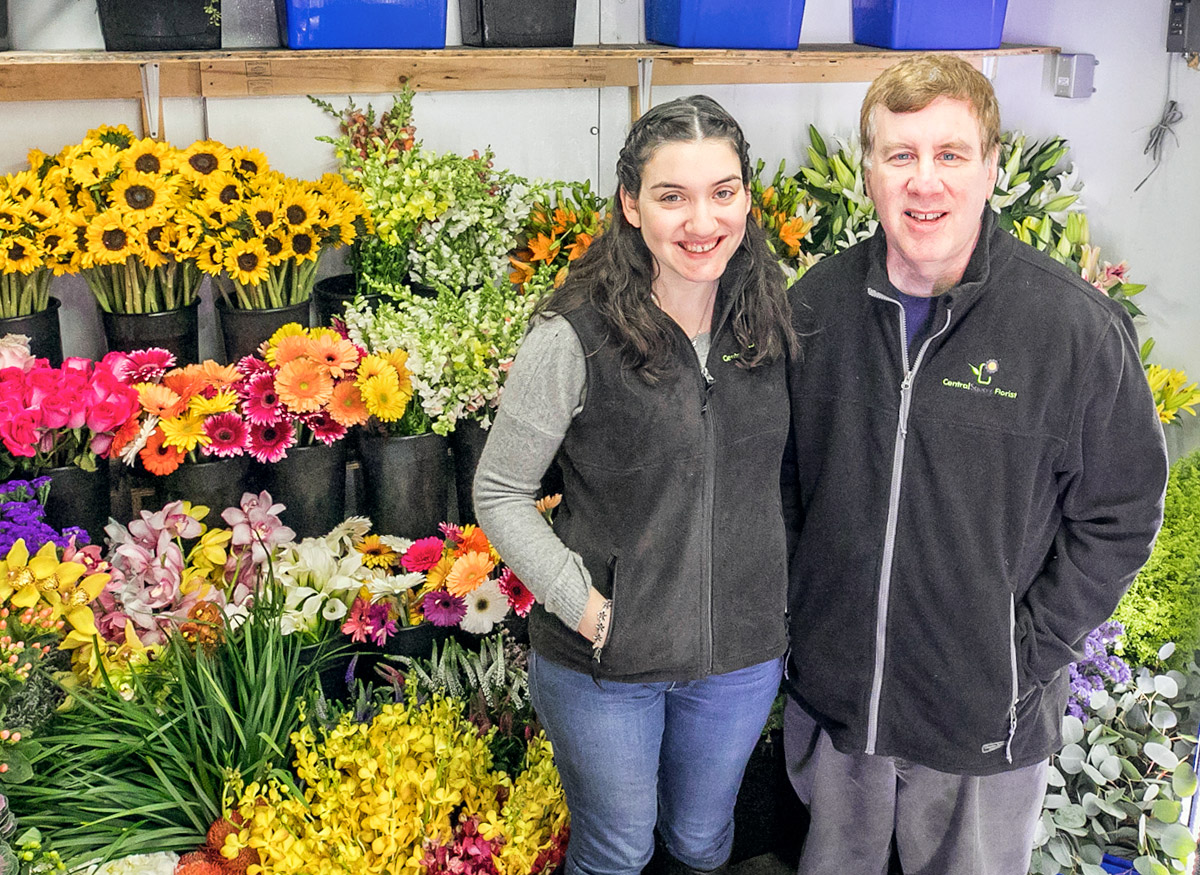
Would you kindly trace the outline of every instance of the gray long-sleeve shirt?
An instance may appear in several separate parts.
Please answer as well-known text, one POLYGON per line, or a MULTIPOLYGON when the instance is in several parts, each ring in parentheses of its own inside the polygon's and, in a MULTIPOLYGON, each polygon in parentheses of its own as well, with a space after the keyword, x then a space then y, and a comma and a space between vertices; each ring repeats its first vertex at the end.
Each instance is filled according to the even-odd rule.
MULTIPOLYGON (((527 334, 506 379, 502 400, 477 468, 474 484, 474 501, 477 520, 504 561, 528 587, 538 601, 573 630, 579 627, 592 583, 581 558, 562 543, 534 505, 542 477, 553 460, 574 417, 582 410, 586 397, 586 366, 582 345, 568 322, 559 315, 537 320, 527 334)), ((704 332, 691 341, 701 362, 707 358, 710 335, 704 332)))

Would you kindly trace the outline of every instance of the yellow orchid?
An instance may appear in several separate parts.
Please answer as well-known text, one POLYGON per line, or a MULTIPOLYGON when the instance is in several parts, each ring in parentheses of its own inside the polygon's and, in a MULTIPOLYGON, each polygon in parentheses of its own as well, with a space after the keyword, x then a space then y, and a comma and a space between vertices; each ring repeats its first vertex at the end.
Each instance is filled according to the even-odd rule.
POLYGON ((22 608, 31 607, 45 594, 70 591, 87 569, 84 565, 74 562, 60 562, 56 545, 49 541, 41 547, 36 555, 31 558, 23 539, 18 539, 0 565, 0 601, 11 600, 12 605, 22 608))

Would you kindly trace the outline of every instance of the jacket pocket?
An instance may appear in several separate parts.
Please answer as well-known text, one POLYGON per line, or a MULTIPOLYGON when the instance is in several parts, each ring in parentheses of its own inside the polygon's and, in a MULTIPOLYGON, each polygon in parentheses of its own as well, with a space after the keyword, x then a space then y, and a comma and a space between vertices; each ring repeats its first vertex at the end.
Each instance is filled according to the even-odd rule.
POLYGON ((605 642, 599 649, 593 649, 593 669, 597 668, 603 663, 605 654, 615 652, 614 644, 618 629, 617 571, 618 561, 618 554, 611 554, 606 564, 607 576, 607 592, 606 596, 611 602, 608 619, 608 630, 605 642))

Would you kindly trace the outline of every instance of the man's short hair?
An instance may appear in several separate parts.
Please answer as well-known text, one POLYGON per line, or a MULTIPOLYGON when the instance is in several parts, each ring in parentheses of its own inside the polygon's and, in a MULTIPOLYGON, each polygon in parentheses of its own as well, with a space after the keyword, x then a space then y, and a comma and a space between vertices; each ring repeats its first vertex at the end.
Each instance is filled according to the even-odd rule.
POLYGON ((873 147, 875 108, 880 105, 895 113, 915 112, 925 108, 939 96, 966 101, 977 119, 984 156, 989 156, 1000 143, 1000 116, 998 103, 990 81, 962 58, 952 55, 931 53, 919 55, 902 61, 887 69, 873 81, 863 101, 860 113, 860 131, 864 165, 869 166, 873 147))

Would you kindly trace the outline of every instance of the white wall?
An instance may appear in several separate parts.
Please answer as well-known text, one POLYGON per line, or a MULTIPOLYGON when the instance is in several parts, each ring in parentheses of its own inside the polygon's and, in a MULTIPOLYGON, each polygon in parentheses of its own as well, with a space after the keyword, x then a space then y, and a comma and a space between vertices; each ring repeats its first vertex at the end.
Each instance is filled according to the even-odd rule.
MULTIPOLYGON (((1134 280, 1150 286, 1139 300, 1150 316, 1138 330, 1156 340, 1155 361, 1200 376, 1200 296, 1194 292, 1194 240, 1200 218, 1200 132, 1192 114, 1200 112, 1200 73, 1173 59, 1172 93, 1184 112, 1161 167, 1136 194, 1132 190, 1153 165, 1141 152, 1165 100, 1169 58, 1165 50, 1167 0, 1010 0, 1004 40, 1051 45, 1096 55, 1095 95, 1082 101, 1054 97, 1049 86, 1049 60, 1039 56, 999 58, 995 78, 1005 129, 1019 129, 1036 138, 1060 133, 1069 139, 1084 181, 1094 240, 1110 259, 1128 259, 1134 280)), ((624 89, 421 94, 414 103, 419 136, 434 149, 494 147, 498 163, 520 173, 545 178, 592 178, 604 192, 614 186, 613 163, 628 126, 628 101, 624 89)), ((303 97, 168 101, 165 112, 166 135, 182 146, 201 136, 259 147, 286 173, 312 177, 333 167, 329 148, 311 138, 333 130, 333 123, 303 97)), ((782 159, 798 167, 810 121, 824 133, 845 134, 853 130, 865 84, 726 86, 705 89, 741 120, 756 154, 773 167, 782 159)), ((54 152, 98 124, 123 122, 137 129, 138 106, 128 101, 0 103, 0 173, 19 169, 30 146, 54 152)), ((84 48, 101 46, 94 5, 87 0, 9 0, 14 45, 32 49, 84 48)), ((641 33, 641 0, 578 0, 576 43, 637 43, 641 33)), ((850 42, 850 0, 808 0, 800 42, 850 42)), ((98 325, 82 282, 64 292, 73 321, 65 325, 65 343, 71 352, 96 354, 98 325)), ((254 44, 263 25, 252 0, 227 0, 226 46, 254 44)), ((1193 421, 1169 433, 1174 452, 1200 443, 1200 425, 1193 421)), ((447 43, 460 43, 456 4, 450 0, 447 43)), ((695 90, 663 87, 652 91, 655 103, 695 90)), ((354 95, 359 102, 387 103, 388 95, 354 95)), ((322 273, 337 271, 333 262, 322 273)))

